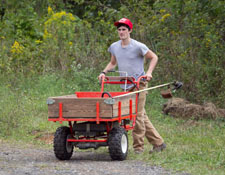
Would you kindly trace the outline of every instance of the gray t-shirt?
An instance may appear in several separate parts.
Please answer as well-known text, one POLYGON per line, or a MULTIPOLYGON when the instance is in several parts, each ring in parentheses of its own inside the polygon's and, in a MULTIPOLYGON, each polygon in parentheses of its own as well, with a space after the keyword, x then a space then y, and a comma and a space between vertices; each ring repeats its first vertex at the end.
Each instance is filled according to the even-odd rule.
MULTIPOLYGON (((111 44, 111 45, 108 49, 108 50, 111 54, 115 56, 118 66, 118 70, 121 71, 127 72, 128 76, 133 76, 136 80, 141 76, 145 74, 144 69, 144 55, 148 52, 149 48, 144 44, 133 39, 131 39, 131 42, 126 47, 122 47, 121 42, 121 40, 118 41, 111 44)), ((121 76, 125 76, 125 74, 121 74, 121 76)))

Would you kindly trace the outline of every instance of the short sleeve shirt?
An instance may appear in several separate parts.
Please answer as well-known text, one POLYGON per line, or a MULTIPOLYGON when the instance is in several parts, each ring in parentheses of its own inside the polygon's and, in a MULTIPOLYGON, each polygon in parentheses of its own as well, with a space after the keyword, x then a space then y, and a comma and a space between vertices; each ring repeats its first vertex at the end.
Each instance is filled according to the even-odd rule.
MULTIPOLYGON (((118 70, 121 71, 127 72, 128 77, 129 76, 133 76, 136 79, 141 76, 145 74, 144 69, 144 55, 148 52, 149 48, 144 44, 133 39, 131 39, 131 42, 126 47, 122 47, 121 42, 121 40, 118 41, 111 44, 111 45, 108 49, 108 50, 111 54, 115 56, 118 66, 118 70)), ((121 76, 125 76, 125 74, 121 74, 121 76)))
MULTIPOLYGON (((118 66, 118 70, 120 71, 127 72, 127 75, 130 76, 134 77, 136 80, 141 76, 145 74, 144 69, 144 55, 148 52, 149 48, 144 44, 133 39, 131 39, 131 42, 126 47, 122 47, 121 42, 121 40, 118 41, 111 44, 111 45, 108 49, 108 50, 111 54, 115 56, 118 66)), ((120 73, 121 76, 125 76, 125 73, 120 73)), ((132 87, 130 86, 126 87, 128 88, 132 87)))

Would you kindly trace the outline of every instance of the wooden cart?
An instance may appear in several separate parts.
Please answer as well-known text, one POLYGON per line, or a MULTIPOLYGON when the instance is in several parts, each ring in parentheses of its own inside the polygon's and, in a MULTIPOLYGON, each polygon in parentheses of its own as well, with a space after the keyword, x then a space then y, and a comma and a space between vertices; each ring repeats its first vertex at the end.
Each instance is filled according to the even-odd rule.
POLYGON ((72 156, 74 147, 81 149, 95 148, 96 149, 102 146, 108 146, 110 155, 113 160, 122 160, 126 159, 128 151, 128 142, 127 131, 133 129, 135 125, 135 120, 137 115, 138 93, 123 96, 131 92, 104 92, 104 84, 133 84, 138 90, 140 78, 137 82, 133 77, 105 77, 101 84, 101 92, 75 92, 75 94, 55 97, 50 97, 47 99, 48 109, 48 120, 61 123, 66 121, 70 125, 60 127, 56 130, 54 138, 54 152, 56 157, 61 160, 68 160, 72 156))

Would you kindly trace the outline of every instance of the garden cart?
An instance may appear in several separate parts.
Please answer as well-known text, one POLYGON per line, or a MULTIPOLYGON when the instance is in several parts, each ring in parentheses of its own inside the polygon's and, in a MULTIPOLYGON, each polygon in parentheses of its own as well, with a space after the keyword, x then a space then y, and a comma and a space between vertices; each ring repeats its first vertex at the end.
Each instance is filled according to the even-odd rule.
MULTIPOLYGON (((128 140, 127 131, 134 129, 137 114, 138 96, 139 92, 144 90, 138 90, 140 81, 146 77, 142 76, 137 81, 132 77, 128 77, 106 76, 101 83, 101 92, 75 92, 75 94, 55 97, 50 97, 47 99, 48 109, 48 120, 50 121, 62 123, 63 122, 68 122, 68 127, 66 126, 59 127, 56 131, 54 137, 54 152, 56 157, 61 160, 68 160, 72 156, 74 147, 81 149, 85 149, 92 148, 96 149, 102 146, 108 146, 110 156, 114 160, 122 160, 126 159, 128 151, 128 140), (108 92, 104 91, 105 84, 118 84, 122 85, 133 84, 137 90, 136 92, 108 92)), ((173 83, 168 83, 163 85, 160 85, 160 87, 166 86, 173 83)), ((150 90, 149 88, 145 90, 150 90)))

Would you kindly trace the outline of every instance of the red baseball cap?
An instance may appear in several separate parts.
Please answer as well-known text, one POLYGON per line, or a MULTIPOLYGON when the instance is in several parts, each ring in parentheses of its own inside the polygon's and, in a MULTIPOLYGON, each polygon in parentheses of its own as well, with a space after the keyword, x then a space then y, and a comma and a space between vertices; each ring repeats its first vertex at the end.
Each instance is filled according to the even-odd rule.
POLYGON ((125 18, 123 18, 113 24, 116 26, 118 26, 120 24, 124 24, 130 27, 131 30, 133 28, 133 24, 132 23, 129 19, 125 18))

